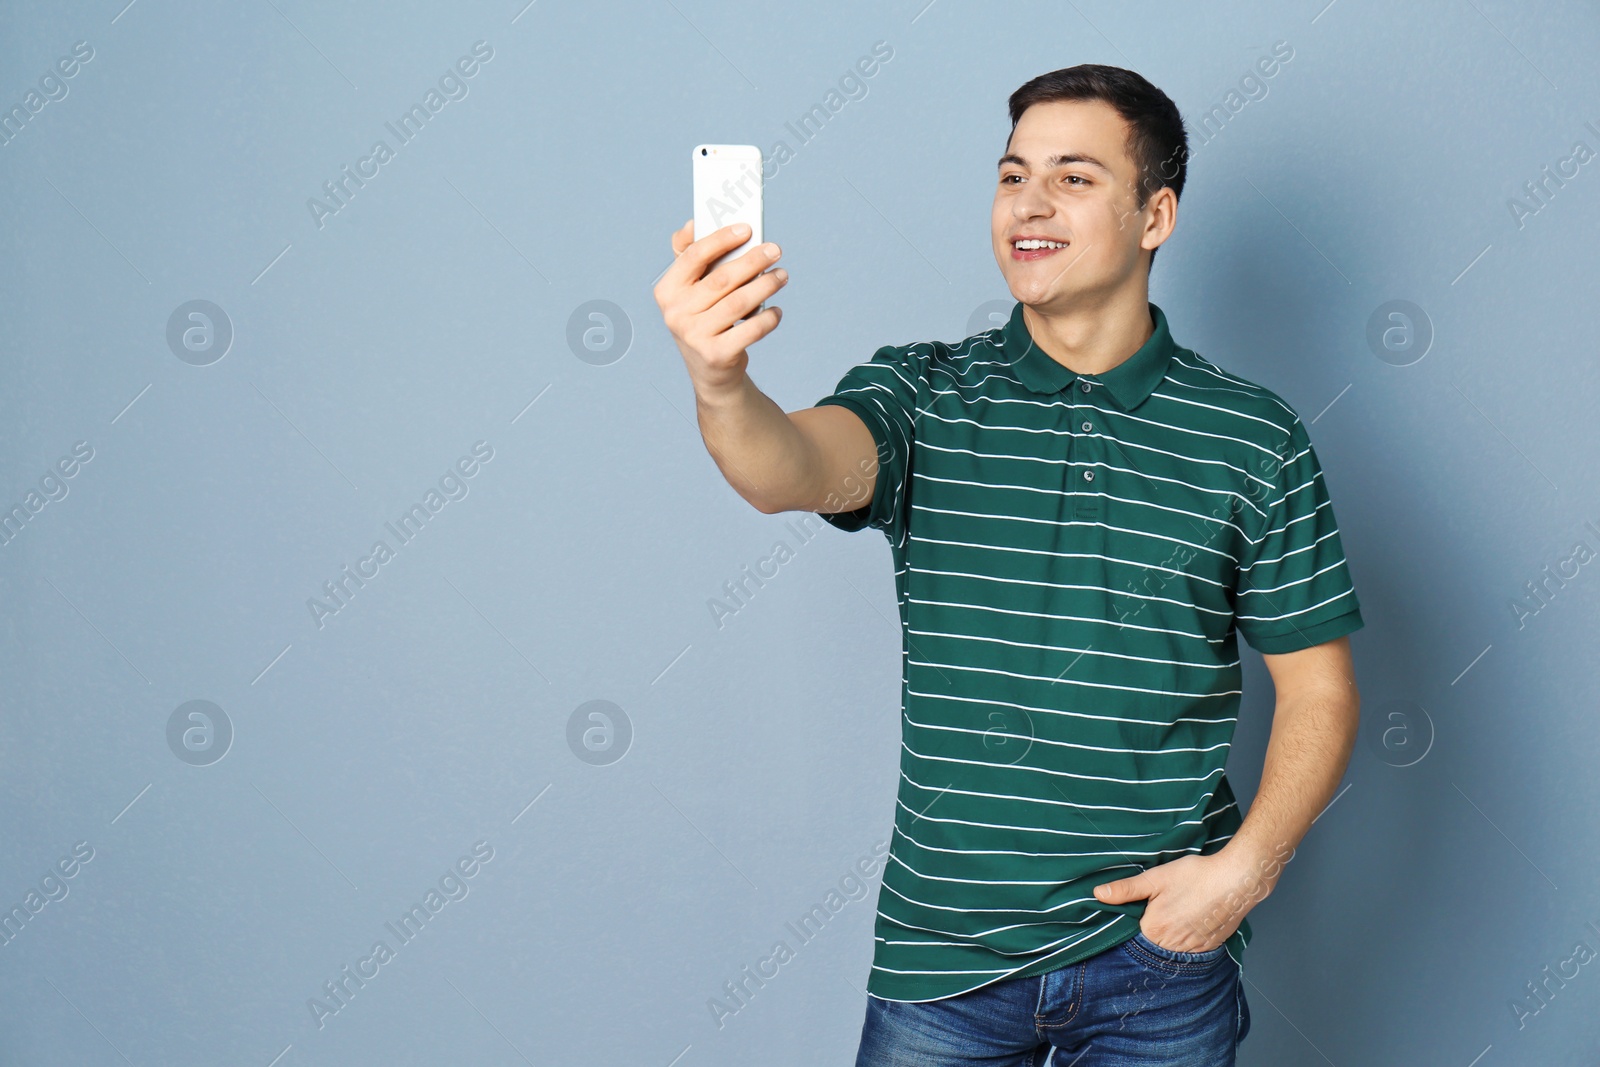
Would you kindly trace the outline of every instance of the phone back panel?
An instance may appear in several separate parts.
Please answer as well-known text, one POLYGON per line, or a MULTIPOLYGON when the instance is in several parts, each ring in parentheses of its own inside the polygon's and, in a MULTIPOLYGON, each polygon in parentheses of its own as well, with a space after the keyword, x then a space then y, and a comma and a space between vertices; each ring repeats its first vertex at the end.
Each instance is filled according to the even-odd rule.
POLYGON ((695 146, 693 153, 694 237, 698 239, 726 226, 742 221, 751 227, 750 239, 713 262, 712 268, 763 242, 762 162, 759 148, 752 145, 708 145, 695 146))

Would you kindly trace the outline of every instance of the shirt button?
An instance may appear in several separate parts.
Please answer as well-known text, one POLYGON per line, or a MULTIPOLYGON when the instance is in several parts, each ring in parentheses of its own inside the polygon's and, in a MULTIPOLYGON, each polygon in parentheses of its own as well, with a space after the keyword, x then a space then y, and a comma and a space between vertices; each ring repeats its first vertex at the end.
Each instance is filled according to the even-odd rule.
POLYGON ((1087 381, 1081 381, 1081 390, 1086 393, 1090 391, 1091 387, 1091 383, 1087 381))
POLYGON ((1092 423, 1086 421, 1082 423, 1082 430, 1087 433, 1092 431, 1092 423))
POLYGON ((1083 474, 1084 480, 1089 481, 1093 481, 1094 477, 1094 472, 1091 470, 1086 470, 1083 474))

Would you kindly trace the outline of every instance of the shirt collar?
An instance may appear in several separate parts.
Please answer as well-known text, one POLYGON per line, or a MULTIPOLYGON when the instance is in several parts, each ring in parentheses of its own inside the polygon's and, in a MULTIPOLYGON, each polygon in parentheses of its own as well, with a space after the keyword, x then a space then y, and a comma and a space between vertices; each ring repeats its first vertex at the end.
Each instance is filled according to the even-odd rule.
MULTIPOLYGON (((1171 338, 1165 316, 1159 306, 1148 304, 1154 328, 1150 337, 1135 353, 1118 365, 1100 374, 1080 376, 1090 382, 1102 384, 1124 410, 1132 410, 1145 400, 1165 375, 1176 347, 1171 338)), ((1019 300, 1001 334, 1002 351, 1020 381, 1035 393, 1052 394, 1074 385, 1080 375, 1058 362, 1035 344, 1023 321, 1023 305, 1019 300)))

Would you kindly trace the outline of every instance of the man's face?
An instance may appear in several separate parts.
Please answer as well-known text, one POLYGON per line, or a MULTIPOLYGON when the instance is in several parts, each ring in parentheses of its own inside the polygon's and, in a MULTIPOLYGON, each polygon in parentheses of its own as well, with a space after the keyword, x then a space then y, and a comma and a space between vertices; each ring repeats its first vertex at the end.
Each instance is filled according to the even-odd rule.
POLYGON ((1027 305, 1058 313, 1111 294, 1143 274, 1143 249, 1156 247, 1165 237, 1162 226, 1150 227, 1151 212, 1159 197, 1171 197, 1170 189, 1159 192, 1141 210, 1136 199, 1136 166, 1127 153, 1128 125, 1112 107, 1100 101, 1056 101, 1030 106, 1017 123, 1000 164, 992 215, 992 238, 995 255, 1013 297, 1027 305), (1065 244, 1063 248, 1018 249, 1017 241, 1027 237, 1065 244))

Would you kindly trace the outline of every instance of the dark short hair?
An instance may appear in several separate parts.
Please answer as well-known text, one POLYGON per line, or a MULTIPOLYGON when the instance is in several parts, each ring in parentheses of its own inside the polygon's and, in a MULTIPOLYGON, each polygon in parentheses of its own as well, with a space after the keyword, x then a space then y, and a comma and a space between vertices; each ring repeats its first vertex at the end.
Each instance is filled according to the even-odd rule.
POLYGON ((1096 64, 1081 64, 1037 76, 1014 91, 1008 100, 1013 133, 1024 111, 1036 104, 1057 101, 1099 100, 1111 106, 1129 125, 1127 151, 1139 175, 1135 188, 1138 207, 1142 209, 1150 196, 1163 187, 1170 187, 1179 198, 1185 181, 1189 152, 1187 134, 1177 105, 1162 91, 1136 72, 1119 67, 1096 64))

